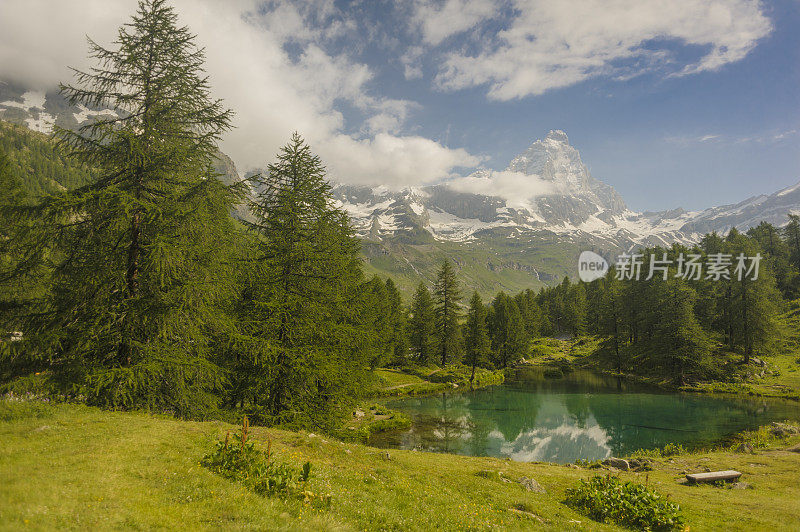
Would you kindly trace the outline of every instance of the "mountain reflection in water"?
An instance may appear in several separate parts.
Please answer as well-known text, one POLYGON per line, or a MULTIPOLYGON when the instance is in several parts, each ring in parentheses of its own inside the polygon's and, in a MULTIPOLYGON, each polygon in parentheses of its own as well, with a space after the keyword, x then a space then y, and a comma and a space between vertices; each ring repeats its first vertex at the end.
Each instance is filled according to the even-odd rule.
POLYGON ((755 399, 744 400, 697 395, 664 393, 585 371, 573 372, 563 379, 547 380, 536 369, 526 369, 503 385, 480 390, 390 401, 387 405, 410 415, 413 421, 411 429, 377 434, 369 442, 375 446, 483 456, 505 457, 517 461, 540 461, 567 463, 580 459, 593 460, 673 443, 691 447, 708 443, 742 430, 751 429, 771 421, 800 418, 800 409, 793 403, 755 399))

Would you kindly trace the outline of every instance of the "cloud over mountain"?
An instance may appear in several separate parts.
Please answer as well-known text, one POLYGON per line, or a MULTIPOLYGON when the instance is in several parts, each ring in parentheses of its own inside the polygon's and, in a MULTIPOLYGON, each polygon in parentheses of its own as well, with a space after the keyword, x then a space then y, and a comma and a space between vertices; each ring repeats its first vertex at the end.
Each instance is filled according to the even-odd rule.
MULTIPOLYGON (((222 148, 243 168, 265 165, 295 130, 304 135, 324 159, 334 177, 357 181, 390 179, 395 186, 423 183, 449 176, 458 166, 474 166, 479 160, 462 149, 452 149, 418 135, 400 133, 415 102, 384 96, 372 88, 373 70, 337 43, 355 29, 353 21, 341 14, 330 1, 261 2, 240 0, 230 2, 173 0, 182 24, 188 25, 206 51, 208 72, 216 95, 235 111, 235 129, 224 137, 222 148), (354 110, 360 121, 354 124, 346 123, 343 107, 354 110)), ((51 2, 40 0, 4 0, 0 5, 0 79, 44 91, 56 89, 58 83, 71 81, 69 66, 88 69, 86 34, 103 46, 111 46, 117 29, 134 11, 137 3, 131 0, 109 2, 94 0, 51 2)))

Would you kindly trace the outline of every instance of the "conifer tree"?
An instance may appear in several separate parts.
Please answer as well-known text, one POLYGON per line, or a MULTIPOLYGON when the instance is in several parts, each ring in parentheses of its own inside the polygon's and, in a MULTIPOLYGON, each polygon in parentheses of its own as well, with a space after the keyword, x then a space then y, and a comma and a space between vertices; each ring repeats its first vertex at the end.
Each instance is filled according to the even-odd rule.
POLYGON ((659 281, 654 283, 651 295, 658 304, 658 318, 654 324, 652 337, 647 341, 652 361, 660 362, 663 372, 671 377, 674 383, 680 385, 684 384, 687 373, 698 370, 705 363, 711 347, 710 337, 700 326, 695 317, 693 309, 696 298, 696 292, 681 279, 670 278, 666 281, 659 281))
POLYGON ((223 373, 212 361, 211 339, 229 326, 226 315, 219 310, 222 301, 229 299, 231 283, 223 252, 235 234, 229 212, 238 192, 221 184, 211 169, 218 137, 230 127, 231 112, 210 96, 209 82, 203 71, 204 54, 187 28, 177 26, 177 14, 161 0, 142 0, 130 23, 120 28, 114 50, 89 42, 95 65, 90 71, 75 71, 76 85, 61 86, 69 105, 106 106, 116 110, 118 116, 105 116, 74 131, 55 128, 61 149, 97 172, 91 184, 45 198, 40 215, 55 232, 55 244, 61 254, 54 270, 52 294, 33 326, 43 351, 50 353, 57 381, 66 386, 75 383, 91 403, 123 407, 139 405, 170 410, 182 415, 201 415, 216 404, 213 392, 222 385, 223 373))
POLYGON ((587 309, 586 292, 583 283, 577 283, 568 288, 565 295, 564 310, 564 321, 568 332, 574 336, 578 336, 586 333, 586 319, 587 309))
POLYGON ((614 361, 615 369, 620 373, 622 372, 623 358, 623 349, 625 337, 623 326, 623 287, 621 281, 617 279, 615 273, 610 269, 600 285, 601 293, 597 309, 599 314, 598 332, 608 337, 614 361))
POLYGON ((795 267, 800 271, 800 215, 794 214, 789 214, 789 223, 784 228, 784 233, 786 241, 790 249, 791 259, 795 267))
POLYGON ((37 291, 37 277, 42 274, 42 247, 39 240, 36 224, 32 218, 33 210, 33 201, 23 188, 21 180, 12 174, 9 163, 4 153, 0 152, 0 188, 3 192, 0 196, 0 349, 4 345, 7 335, 13 332, 20 332, 22 310, 29 304, 33 292, 37 291))
POLYGON ((435 303, 437 349, 443 366, 458 359, 460 355, 461 340, 458 320, 459 314, 459 308, 458 303, 461 298, 460 291, 454 268, 449 260, 444 260, 438 273, 434 291, 435 303))
POLYGON ((406 310, 403 304, 401 295, 391 278, 386 278, 385 287, 388 306, 389 318, 389 332, 388 343, 391 351, 390 356, 392 364, 403 366, 407 362, 408 340, 406 332, 407 326, 407 319, 406 310))
POLYGON ((763 251, 765 260, 769 260, 770 268, 774 274, 777 286, 785 299, 794 299, 800 295, 796 290, 798 283, 798 269, 791 264, 789 247, 782 237, 780 229, 769 223, 762 221, 759 225, 750 229, 746 234, 755 240, 763 251))
POLYGON ((432 362, 435 355, 436 314, 433 301, 430 292, 423 282, 420 282, 412 299, 411 314, 409 321, 409 339, 416 361, 421 365, 426 365, 432 362))
POLYGON ((465 344, 465 363, 472 367, 471 372, 470 382, 474 382, 476 367, 485 363, 487 359, 490 349, 490 344, 487 329, 487 313, 486 308, 483 304, 479 294, 475 291, 470 301, 470 306, 467 315, 464 338, 465 344))
POLYGON ((775 285, 775 280, 768 263, 760 264, 758 273, 748 271, 752 265, 752 259, 762 252, 756 241, 739 233, 732 233, 727 237, 726 250, 733 258, 734 265, 729 283, 731 290, 731 331, 732 343, 741 346, 747 364, 756 351, 769 352, 775 347, 782 336, 779 317, 780 311, 778 304, 780 296, 775 285), (741 256, 743 268, 738 274, 735 269, 738 264, 741 256))
POLYGON ((391 355, 392 341, 391 337, 393 330, 391 303, 388 298, 387 288, 383 281, 375 274, 364 286, 364 294, 367 300, 367 304, 362 317, 365 324, 369 324, 372 340, 368 357, 370 369, 374 369, 385 365, 391 355))
POLYGON ((491 338, 491 345, 495 361, 495 365, 505 368, 527 354, 528 348, 528 339, 521 314, 514 299, 501 291, 492 302, 488 315, 489 331, 491 338))
POLYGON ((260 192, 251 207, 256 219, 250 226, 259 236, 251 294, 252 304, 247 333, 265 344, 263 371, 258 377, 261 392, 257 400, 269 421, 329 429, 359 393, 364 376, 365 357, 375 346, 374 324, 364 311, 371 301, 363 279, 358 243, 345 212, 335 207, 323 164, 296 132, 263 176, 256 176, 254 180, 260 192))
POLYGON ((543 322, 542 311, 537 302, 536 294, 531 289, 527 289, 513 297, 516 302, 522 316, 524 325, 528 338, 535 338, 539 337, 542 331, 543 322))

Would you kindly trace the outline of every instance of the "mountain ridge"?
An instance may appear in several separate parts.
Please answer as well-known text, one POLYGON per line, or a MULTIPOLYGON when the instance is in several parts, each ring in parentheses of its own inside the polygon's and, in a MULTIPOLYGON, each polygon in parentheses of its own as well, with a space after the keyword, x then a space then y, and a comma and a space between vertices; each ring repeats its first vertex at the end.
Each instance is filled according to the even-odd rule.
POLYGON ((504 172, 539 181, 539 187, 543 192, 532 198, 518 198, 512 203, 508 197, 473 192, 478 188, 490 190, 497 173, 482 168, 466 178, 467 187, 457 180, 440 184, 392 191, 384 187, 339 185, 334 189, 339 205, 350 214, 360 235, 378 240, 392 236, 397 231, 427 231, 436 240, 468 241, 488 230, 507 227, 526 232, 548 231, 560 234, 584 233, 606 241, 616 248, 628 249, 642 245, 669 245, 674 242, 689 244, 697 242, 703 234, 714 231, 726 233, 732 226, 744 231, 763 220, 782 226, 790 212, 800 211, 800 182, 774 193, 755 196, 736 204, 712 207, 699 211, 686 211, 681 208, 655 212, 638 212, 630 210, 614 188, 592 177, 563 130, 553 130, 542 140, 537 140, 524 152, 513 159, 504 172))
MULTIPOLYGON (((511 292, 557 282, 565 275, 574 276, 577 257, 582 250, 593 250, 610 259, 618 253, 642 246, 696 243, 703 234, 713 231, 724 233, 734 226, 743 231, 763 220, 781 226, 790 212, 800 212, 800 182, 771 194, 757 195, 735 204, 712 207, 699 211, 686 211, 680 208, 655 212, 637 212, 629 209, 616 189, 593 177, 563 130, 553 130, 511 160, 505 170, 497 171, 481 168, 467 176, 425 186, 392 190, 385 185, 373 187, 338 183, 332 188, 336 203, 350 215, 354 229, 361 239, 367 272, 393 277, 407 294, 420 280, 430 283, 441 260, 449 257, 457 266, 465 284, 486 296, 502 289, 511 292)), ((71 107, 58 93, 38 93, 0 82, 0 119, 48 134, 54 124, 71 129, 114 110, 91 109, 71 107)), ((215 165, 224 182, 237 181, 241 175, 230 158, 220 152, 215 165)), ((235 211, 236 217, 247 217, 246 207, 240 205, 235 211)))

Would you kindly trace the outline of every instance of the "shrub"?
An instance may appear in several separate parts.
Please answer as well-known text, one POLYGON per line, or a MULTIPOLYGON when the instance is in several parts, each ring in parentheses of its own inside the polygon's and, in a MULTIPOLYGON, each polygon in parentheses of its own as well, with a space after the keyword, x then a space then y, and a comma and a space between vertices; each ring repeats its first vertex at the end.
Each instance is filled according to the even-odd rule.
POLYGON ((687 450, 680 444, 667 443, 660 452, 663 457, 667 457, 676 455, 685 454, 687 450))
POLYGON ((566 504, 583 513, 592 519, 602 523, 611 523, 647 531, 671 531, 684 529, 685 521, 678 506, 668 501, 665 497, 643 485, 630 482, 622 482, 618 477, 606 476, 596 476, 587 481, 581 480, 578 487, 566 489, 567 496, 566 504))
POLYGON ((549 368, 544 370, 543 377, 550 379, 560 379, 564 377, 562 370, 558 368, 549 368))
POLYGON ((270 439, 266 451, 259 450, 252 441, 248 441, 249 422, 245 416, 240 435, 231 437, 229 432, 224 440, 218 441, 214 451, 203 458, 201 463, 210 470, 228 479, 242 483, 249 489, 261 495, 275 495, 301 499, 308 503, 329 503, 330 496, 321 497, 308 489, 312 466, 311 462, 305 462, 301 468, 278 462, 273 459, 270 439))

